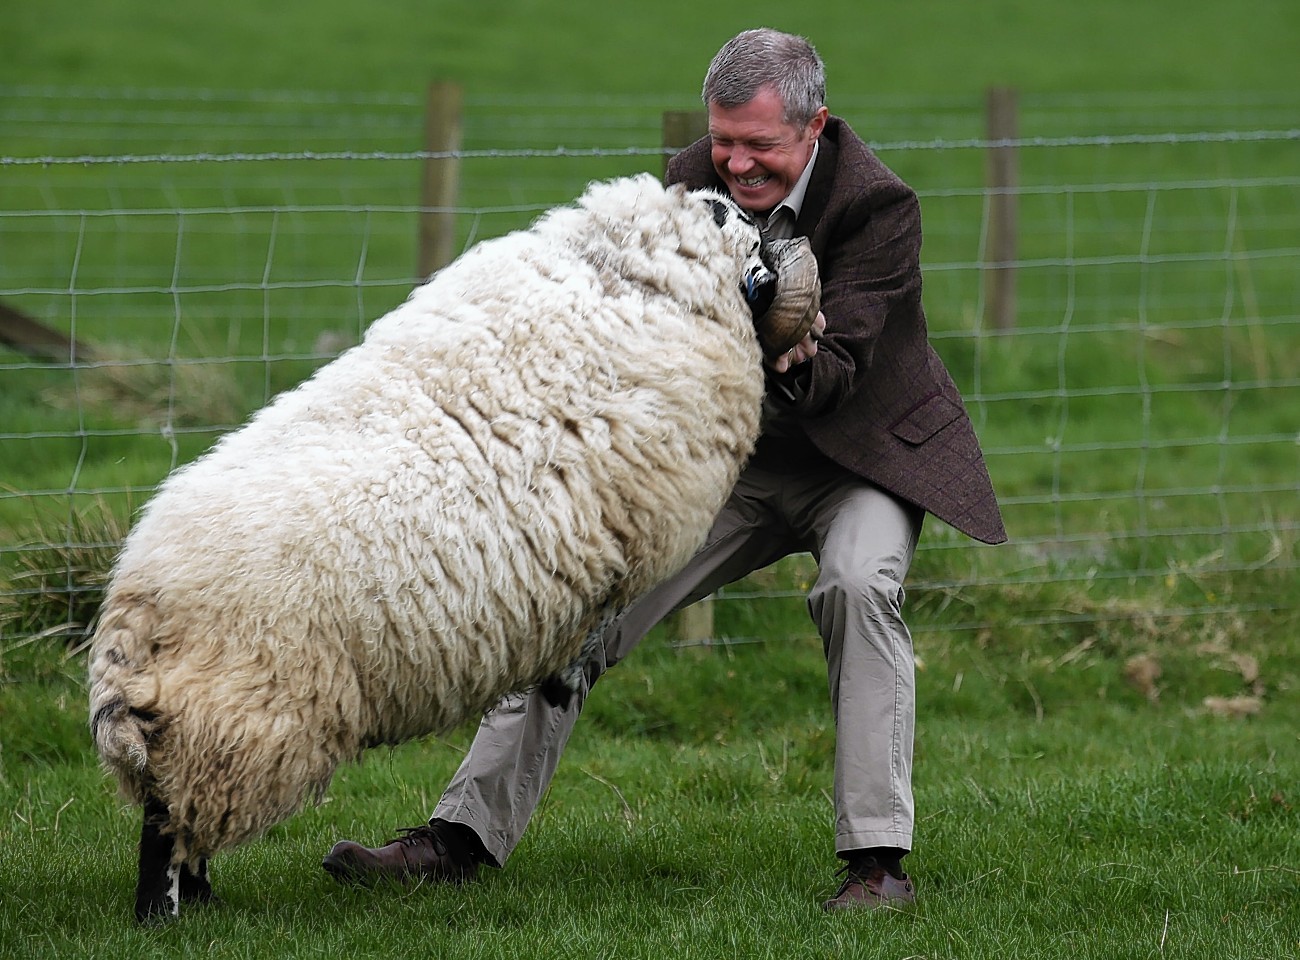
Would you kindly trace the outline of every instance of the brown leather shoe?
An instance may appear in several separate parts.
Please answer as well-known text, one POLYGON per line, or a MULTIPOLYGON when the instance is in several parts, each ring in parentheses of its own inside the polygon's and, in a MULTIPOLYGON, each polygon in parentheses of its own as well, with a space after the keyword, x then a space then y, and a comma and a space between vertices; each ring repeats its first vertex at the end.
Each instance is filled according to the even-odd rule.
POLYGON ((835 897, 823 903, 823 910, 830 911, 861 909, 895 909, 915 903, 915 891, 910 879, 905 873, 900 877, 894 876, 874 859, 868 858, 863 861, 849 863, 840 871, 845 877, 835 897))
POLYGON ((474 880, 482 857, 472 848, 479 843, 476 837, 470 839, 468 828, 441 821, 413 828, 402 828, 403 836, 375 849, 347 840, 336 843, 321 863, 323 867, 338 882, 352 884, 368 884, 386 878, 403 882, 422 879, 438 882, 457 884, 474 880))

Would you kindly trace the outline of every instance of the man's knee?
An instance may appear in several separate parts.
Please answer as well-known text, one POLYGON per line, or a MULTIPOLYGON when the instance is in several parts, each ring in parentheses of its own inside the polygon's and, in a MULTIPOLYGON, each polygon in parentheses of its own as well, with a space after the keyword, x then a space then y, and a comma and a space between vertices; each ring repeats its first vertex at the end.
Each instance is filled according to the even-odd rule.
POLYGON ((900 581, 884 570, 852 570, 825 568, 820 571, 816 584, 809 596, 809 605, 814 617, 820 618, 821 612, 830 609, 849 611, 857 609, 879 613, 900 614, 905 596, 904 587, 900 581))

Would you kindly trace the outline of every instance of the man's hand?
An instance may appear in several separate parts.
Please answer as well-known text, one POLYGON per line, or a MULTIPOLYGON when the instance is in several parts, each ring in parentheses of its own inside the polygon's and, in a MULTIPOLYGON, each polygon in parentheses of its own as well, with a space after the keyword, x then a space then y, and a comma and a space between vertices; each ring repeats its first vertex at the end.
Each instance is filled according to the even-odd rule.
POLYGON ((766 359, 765 363, 777 373, 784 373, 791 368, 812 358, 817 352, 817 343, 825 329, 826 322, 823 314, 819 311, 809 331, 800 342, 787 352, 772 359, 766 359))

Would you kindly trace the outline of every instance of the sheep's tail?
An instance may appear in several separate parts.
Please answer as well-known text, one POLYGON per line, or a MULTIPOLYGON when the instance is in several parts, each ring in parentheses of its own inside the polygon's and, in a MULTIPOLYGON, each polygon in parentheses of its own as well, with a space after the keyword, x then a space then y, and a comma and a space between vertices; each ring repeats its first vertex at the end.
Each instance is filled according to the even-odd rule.
POLYGON ((104 605, 92 645, 90 661, 90 727, 95 746, 104 766, 117 777, 124 795, 142 804, 150 788, 149 745, 166 723, 156 710, 157 688, 152 669, 148 669, 152 640, 159 620, 153 602, 133 598, 112 598, 104 605))

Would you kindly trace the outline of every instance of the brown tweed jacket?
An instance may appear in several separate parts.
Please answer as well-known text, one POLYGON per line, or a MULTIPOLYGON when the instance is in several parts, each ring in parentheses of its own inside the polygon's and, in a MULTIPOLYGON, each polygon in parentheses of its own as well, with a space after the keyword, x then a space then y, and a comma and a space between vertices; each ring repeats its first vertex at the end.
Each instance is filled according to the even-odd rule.
MULTIPOLYGON (((831 116, 821 136, 819 153, 795 231, 809 238, 820 269, 826 332, 811 363, 806 392, 794 407, 810 442, 833 461, 943 520, 964 533, 986 543, 1003 543, 1007 536, 977 437, 953 380, 930 343, 921 300, 921 228, 919 202, 913 190, 883 164, 842 119, 831 116)), ((707 136, 671 158, 666 181, 726 190, 712 166, 710 141, 707 136)))

